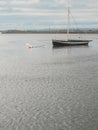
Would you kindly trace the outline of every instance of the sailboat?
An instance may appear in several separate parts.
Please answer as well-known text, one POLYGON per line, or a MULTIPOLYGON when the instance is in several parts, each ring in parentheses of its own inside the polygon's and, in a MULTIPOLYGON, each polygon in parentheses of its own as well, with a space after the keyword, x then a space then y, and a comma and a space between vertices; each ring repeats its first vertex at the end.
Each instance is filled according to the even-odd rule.
POLYGON ((69 32, 70 28, 70 9, 68 6, 68 18, 67 23, 68 21, 67 32, 67 40, 59 40, 53 39, 52 41, 53 47, 57 47, 66 46, 76 46, 85 45, 89 45, 87 44, 93 40, 84 40, 80 39, 82 40, 78 39, 80 40, 76 39, 77 40, 73 39, 70 39, 70 30, 69 32))

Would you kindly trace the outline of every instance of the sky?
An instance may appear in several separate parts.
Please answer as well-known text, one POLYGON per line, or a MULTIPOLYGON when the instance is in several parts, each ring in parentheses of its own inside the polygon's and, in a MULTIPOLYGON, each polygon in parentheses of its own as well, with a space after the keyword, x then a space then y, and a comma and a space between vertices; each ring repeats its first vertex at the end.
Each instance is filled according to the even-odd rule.
POLYGON ((98 4, 97 0, 0 0, 0 30, 10 30, 17 29, 23 30, 50 29, 66 29, 67 25, 67 8, 70 7, 70 12, 72 19, 70 17, 70 22, 71 28, 90 28, 97 29, 98 27, 98 4))

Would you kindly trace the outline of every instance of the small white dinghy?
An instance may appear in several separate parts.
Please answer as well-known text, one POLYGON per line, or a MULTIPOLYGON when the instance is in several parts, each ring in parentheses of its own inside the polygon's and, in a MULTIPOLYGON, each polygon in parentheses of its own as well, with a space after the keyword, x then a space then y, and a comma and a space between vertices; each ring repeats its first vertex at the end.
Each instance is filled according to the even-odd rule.
POLYGON ((33 45, 32 45, 28 43, 25 45, 29 48, 33 48, 33 45))

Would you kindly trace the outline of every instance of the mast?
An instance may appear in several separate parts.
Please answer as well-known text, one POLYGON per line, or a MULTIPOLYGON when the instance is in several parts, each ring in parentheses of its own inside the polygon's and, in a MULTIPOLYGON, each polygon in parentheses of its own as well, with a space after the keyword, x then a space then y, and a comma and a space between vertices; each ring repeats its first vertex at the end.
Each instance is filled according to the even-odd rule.
POLYGON ((67 16, 68 14, 67 19, 67 40, 69 40, 70 36, 69 35, 70 23, 70 7, 68 7, 68 12, 67 16))

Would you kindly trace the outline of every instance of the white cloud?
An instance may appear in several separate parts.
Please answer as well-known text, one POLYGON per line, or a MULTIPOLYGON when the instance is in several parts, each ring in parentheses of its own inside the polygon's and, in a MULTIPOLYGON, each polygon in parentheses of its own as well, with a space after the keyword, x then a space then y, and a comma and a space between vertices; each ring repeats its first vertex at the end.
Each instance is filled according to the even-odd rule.
POLYGON ((26 8, 28 9, 23 8, 23 9, 18 8, 14 8, 14 10, 18 10, 16 11, 18 12, 9 12, 5 13, 7 12, 3 13, 0 13, 0 15, 3 15, 1 16, 6 15, 19 15, 32 16, 50 16, 48 15, 53 16, 62 16, 65 14, 61 12, 56 13, 58 12, 54 12, 45 10, 36 10, 30 9, 26 8), (19 13, 18 11, 19 10, 19 13), (31 12, 31 10, 32 10, 32 11, 31 12))
POLYGON ((15 5, 19 5, 23 4, 24 5, 31 4, 35 4, 39 2, 39 0, 27 0, 29 1, 25 0, 12 0, 10 3, 10 4, 15 5))
MULTIPOLYGON (((71 6, 72 13, 73 15, 80 24, 84 23, 88 23, 86 22, 93 24, 95 21, 97 24, 98 20, 98 4, 97 0, 63 0, 0 0, 0 17, 6 17, 6 16, 10 17, 10 22, 12 18, 13 19, 14 16, 18 16, 22 17, 22 16, 26 18, 27 17, 29 17, 33 19, 35 17, 37 17, 39 24, 40 22, 44 22, 42 23, 46 22, 48 26, 50 21, 50 23, 61 24, 66 23, 67 11, 65 7, 71 6), (49 16, 49 19, 46 20, 46 16, 48 18, 49 16), (43 18, 43 20, 41 21, 40 19, 43 18)), ((16 21, 17 24, 17 20, 20 18, 17 18, 16 21)), ((6 21, 7 23, 7 18, 6 21)), ((2 19, 1 20, 2 22, 2 19)))
POLYGON ((57 4, 63 7, 68 7, 72 5, 70 3, 69 0, 55 0, 57 4))
POLYGON ((0 11, 3 11, 5 9, 2 7, 0 7, 0 11))
POLYGON ((0 1, 0 6, 3 6, 7 4, 7 2, 5 1, 0 1))

